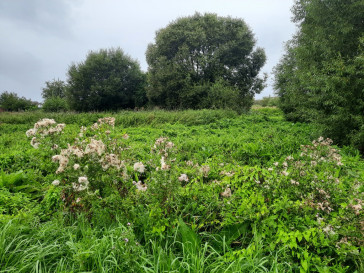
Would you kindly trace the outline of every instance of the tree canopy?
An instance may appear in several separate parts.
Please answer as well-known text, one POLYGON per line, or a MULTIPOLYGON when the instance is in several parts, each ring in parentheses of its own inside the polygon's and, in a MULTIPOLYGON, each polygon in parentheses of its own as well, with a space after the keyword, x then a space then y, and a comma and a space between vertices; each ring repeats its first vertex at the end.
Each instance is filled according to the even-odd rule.
POLYGON ((15 92, 11 92, 5 91, 0 95, 0 107, 7 111, 21 111, 35 109, 38 107, 38 103, 25 98, 26 97, 19 97, 15 92))
POLYGON ((66 90, 67 86, 65 82, 61 80, 58 79, 58 80, 53 79, 52 81, 46 81, 45 83, 46 85, 47 86, 42 89, 42 96, 44 99, 48 99, 56 97, 63 98, 64 98, 66 94, 66 90))
MULTIPOLYGON (((230 17, 219 17, 215 14, 202 14, 196 13, 195 15, 178 19, 156 33, 155 43, 149 45, 146 53, 147 61, 149 65, 148 74, 148 86, 147 95, 152 104, 171 109, 178 108, 209 108, 206 102, 212 89, 216 89, 216 84, 224 89, 218 97, 231 95, 231 100, 241 108, 249 108, 252 103, 254 95, 264 88, 265 77, 260 77, 259 72, 266 60, 264 49, 255 47, 255 41, 253 33, 242 19, 234 19, 230 17)), ((222 105, 214 104, 218 107, 222 105)))
POLYGON ((364 2, 360 0, 345 1, 341 0, 296 0, 293 9, 294 16, 293 20, 298 26, 298 32, 286 45, 286 53, 275 69, 275 88, 280 98, 281 107, 288 119, 295 121, 312 121, 321 124, 325 135, 334 139, 337 144, 355 144, 359 149, 364 150, 364 66, 363 48, 364 44, 364 2))
POLYGON ((90 52, 87 56, 85 61, 77 64, 72 64, 68 71, 68 87, 67 96, 71 109, 78 111, 91 111, 95 110, 100 111, 133 108, 144 104, 146 98, 144 89, 145 87, 145 76, 141 70, 139 64, 128 56, 119 48, 115 49, 110 49, 106 50, 102 49, 97 52, 90 52))

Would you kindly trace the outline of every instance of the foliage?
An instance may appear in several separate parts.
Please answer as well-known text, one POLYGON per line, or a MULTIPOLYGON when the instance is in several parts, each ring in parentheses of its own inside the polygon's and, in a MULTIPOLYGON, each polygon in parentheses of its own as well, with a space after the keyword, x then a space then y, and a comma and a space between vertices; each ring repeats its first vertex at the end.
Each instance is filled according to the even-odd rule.
POLYGON ((19 97, 16 93, 12 92, 8 92, 6 91, 0 94, 0 107, 7 111, 22 111, 36 109, 37 107, 37 103, 27 99, 24 97, 19 97))
POLYGON ((66 113, 51 114, 63 121, 72 121, 66 125, 44 118, 45 113, 35 113, 32 118, 43 118, 30 127, 27 115, 17 117, 18 124, 2 123, 0 127, 4 134, 0 136, 0 168, 4 170, 5 186, 0 191, 0 271, 15 272, 227 272, 363 272, 362 221, 364 163, 355 149, 349 147, 337 148, 329 139, 317 136, 313 125, 284 121, 280 110, 273 108, 260 108, 240 116, 232 111, 132 112, 75 114, 73 119, 66 113), (17 186, 27 184, 34 180, 42 185, 33 184, 42 194, 42 198, 32 198, 35 194, 17 186))
POLYGON ((278 107, 279 105, 279 97, 272 97, 268 96, 270 97, 263 97, 262 99, 256 100, 254 102, 255 105, 258 105, 264 107, 273 107, 271 106, 278 107))
POLYGON ((65 82, 61 80, 55 80, 55 79, 52 81, 47 81, 45 82, 46 86, 42 91, 42 95, 43 99, 47 100, 48 99, 55 98, 53 97, 65 98, 67 86, 65 82))
POLYGON ((362 151, 364 146, 363 137, 363 127, 364 123, 363 116, 364 107, 363 78, 363 39, 364 27, 362 23, 362 16, 364 9, 363 1, 356 0, 347 2, 339 0, 300 0, 295 2, 293 10, 294 14, 293 21, 298 24, 299 30, 293 39, 287 44, 286 53, 275 69, 275 88, 280 98, 281 108, 289 120, 296 121, 312 121, 322 125, 323 133, 333 139, 337 144, 353 144, 362 151))
POLYGON ((97 52, 90 52, 87 56, 85 61, 77 64, 72 64, 68 71, 68 85, 67 96, 69 103, 71 109, 78 111, 95 111, 116 110, 130 108, 137 106, 142 106, 146 103, 145 89, 145 76, 141 70, 139 64, 128 56, 119 48, 115 49, 110 49, 106 50, 102 49, 97 52))
POLYGON ((196 12, 195 16, 180 18, 171 23, 165 28, 157 32, 154 44, 149 45, 146 54, 149 66, 148 75, 149 86, 147 94, 151 104, 170 109, 183 108, 201 109, 205 107, 210 108, 218 107, 237 108, 243 111, 250 108, 254 95, 263 89, 265 78, 261 78, 258 74, 265 61, 265 54, 263 49, 255 47, 255 40, 252 32, 242 19, 235 19, 228 17, 219 17, 214 14, 208 14, 202 15, 196 12), (226 101, 221 101, 221 96, 226 96, 226 101))
POLYGON ((55 97, 50 97, 45 100, 42 106, 42 109, 47 112, 58 112, 65 111, 69 109, 67 100, 65 99, 67 98, 55 97))

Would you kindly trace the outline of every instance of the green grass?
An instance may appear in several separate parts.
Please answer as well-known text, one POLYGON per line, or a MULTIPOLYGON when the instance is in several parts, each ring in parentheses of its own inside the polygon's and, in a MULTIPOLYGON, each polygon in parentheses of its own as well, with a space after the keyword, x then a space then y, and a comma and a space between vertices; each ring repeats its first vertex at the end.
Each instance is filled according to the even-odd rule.
POLYGON ((357 151, 350 147, 342 147, 339 152, 343 166, 338 165, 331 146, 310 144, 319 137, 319 131, 312 124, 292 123, 284 121, 282 113, 276 108, 260 108, 243 115, 221 110, 96 113, 0 113, 0 167, 2 172, 0 182, 0 272, 364 272, 363 253, 362 210, 358 209, 362 201, 364 174, 364 162, 357 151), (118 170, 97 168, 100 159, 80 160, 70 157, 70 165, 76 162, 89 167, 76 175, 72 170, 56 175, 57 165, 50 158, 58 152, 44 146, 34 150, 25 134, 38 120, 47 117, 66 124, 64 132, 58 137, 48 139, 64 148, 77 137, 81 125, 89 127, 100 117, 115 116, 115 127, 108 136, 90 131, 83 136, 86 140, 95 136, 110 144, 115 140, 119 149, 118 155, 125 161, 127 176, 123 178, 118 170), (167 171, 155 171, 160 165, 161 155, 151 151, 156 140, 163 135, 175 144, 167 157, 171 169, 167 171), (86 193, 71 192, 70 185, 79 176, 87 174, 91 187, 86 193), (140 180, 148 186, 147 192, 137 192, 132 180, 140 180), (144 162, 147 171, 141 174, 133 169, 134 162, 144 162), (228 187, 232 190, 230 198, 221 196, 228 187), (182 182, 177 179, 183 172, 190 180, 182 182), (61 186, 51 186, 55 179, 61 180, 61 186), (202 166, 209 166, 208 174, 201 172, 202 166), (309 145, 307 154, 301 145, 309 145), (129 139, 123 139, 123 134, 129 134, 129 139))

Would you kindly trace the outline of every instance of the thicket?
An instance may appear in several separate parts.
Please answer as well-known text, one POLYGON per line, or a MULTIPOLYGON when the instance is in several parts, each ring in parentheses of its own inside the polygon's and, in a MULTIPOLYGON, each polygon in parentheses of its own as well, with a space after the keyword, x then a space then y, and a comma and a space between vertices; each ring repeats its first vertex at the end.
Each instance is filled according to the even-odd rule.
POLYGON ((364 2, 360 0, 345 1, 339 0, 296 0, 293 9, 293 21, 298 25, 298 32, 286 45, 286 53, 275 69, 275 88, 280 99, 280 106, 288 120, 296 121, 315 122, 321 125, 324 135, 330 137, 338 144, 351 144, 364 152, 364 46, 364 25, 363 21, 364 7, 364 2))
POLYGON ((20 97, 14 92, 10 92, 6 91, 0 94, 0 107, 6 111, 19 111, 34 110, 38 108, 38 103, 25 98, 26 97, 20 97))
MULTIPOLYGON (((125 127, 129 118, 122 113, 110 116, 104 113, 76 114, 73 123, 62 124, 61 120, 44 119, 44 115, 33 124, 29 123, 28 115, 15 114, 20 122, 14 125, 3 120, 0 126, 0 167, 3 171, 0 175, 0 272, 77 272, 82 271, 107 272, 359 272, 363 271, 362 195, 363 163, 354 149, 347 147, 340 151, 329 140, 317 136, 312 124, 284 122, 279 109, 263 108, 246 115, 229 116, 229 111, 185 111, 181 113, 192 122, 183 124, 173 112, 128 112, 141 122, 139 126, 125 127), (149 115, 154 116, 155 123, 147 123, 149 115), (215 118, 208 120, 212 113, 216 113, 215 118)), ((53 113, 54 117, 70 119, 69 113, 53 113)))

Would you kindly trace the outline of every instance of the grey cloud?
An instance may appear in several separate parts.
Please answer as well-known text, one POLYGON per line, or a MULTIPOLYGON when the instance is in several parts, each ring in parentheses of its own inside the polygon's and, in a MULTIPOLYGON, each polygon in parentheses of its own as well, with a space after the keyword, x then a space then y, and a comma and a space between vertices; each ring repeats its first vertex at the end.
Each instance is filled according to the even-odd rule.
POLYGON ((18 0, 12 1, 0 1, 0 19, 10 21, 19 27, 37 32, 43 34, 59 36, 69 36, 71 32, 70 31, 72 20, 70 13, 71 6, 71 2, 66 0, 60 1, 38 0, 18 0))

